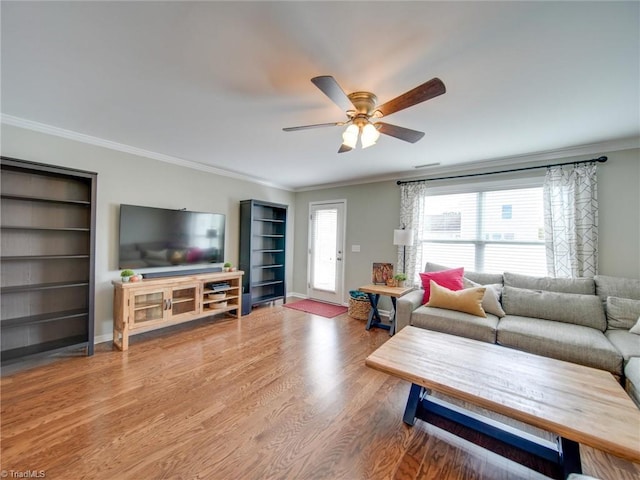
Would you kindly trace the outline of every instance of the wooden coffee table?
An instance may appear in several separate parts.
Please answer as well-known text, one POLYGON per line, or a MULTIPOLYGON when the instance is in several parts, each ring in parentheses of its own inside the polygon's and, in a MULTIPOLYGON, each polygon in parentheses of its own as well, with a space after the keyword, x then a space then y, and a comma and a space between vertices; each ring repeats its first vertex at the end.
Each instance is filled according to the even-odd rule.
POLYGON ((412 426, 417 418, 424 420, 430 411, 546 459, 558 462, 566 476, 570 473, 581 473, 579 442, 633 462, 640 462, 640 411, 611 374, 605 371, 527 353, 496 345, 418 328, 408 325, 365 359, 367 366, 412 382, 403 421, 412 426), (430 390, 506 416, 557 435, 557 445, 537 441, 518 431, 450 405, 432 397, 430 390))

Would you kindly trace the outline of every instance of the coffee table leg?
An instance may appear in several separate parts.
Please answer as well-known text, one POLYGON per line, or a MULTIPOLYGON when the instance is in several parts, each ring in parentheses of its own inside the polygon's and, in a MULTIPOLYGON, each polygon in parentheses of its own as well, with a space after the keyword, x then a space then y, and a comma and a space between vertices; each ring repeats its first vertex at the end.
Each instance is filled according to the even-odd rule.
POLYGON ((417 410, 421 399, 424 388, 421 386, 416 384, 412 384, 406 406, 403 418, 403 422, 412 427, 415 423, 417 410))
POLYGON ((547 442, 540 442, 529 436, 524 435, 516 429, 482 417, 450 404, 430 398, 430 394, 424 387, 412 383, 403 417, 403 422, 412 427, 418 418, 427 422, 427 414, 432 413, 515 447, 530 453, 535 456, 558 464, 565 479, 572 473, 582 473, 579 446, 577 442, 564 438, 558 437, 557 448, 547 442))
POLYGON ((560 436, 558 443, 559 462, 562 469, 563 478, 567 478, 572 473, 582 474, 579 446, 577 442, 561 437, 560 436))

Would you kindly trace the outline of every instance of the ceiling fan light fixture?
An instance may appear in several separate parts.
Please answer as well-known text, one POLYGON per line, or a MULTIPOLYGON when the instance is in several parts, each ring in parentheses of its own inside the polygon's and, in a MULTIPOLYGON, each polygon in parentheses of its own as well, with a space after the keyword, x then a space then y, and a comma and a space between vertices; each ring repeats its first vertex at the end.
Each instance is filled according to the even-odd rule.
POLYGON ((359 127, 354 124, 350 124, 347 128, 342 134, 343 140, 343 144, 351 148, 355 148, 357 143, 359 132, 359 127))
POLYGON ((380 133, 373 124, 368 123, 362 128, 361 139, 362 148, 366 148, 375 145, 380 136, 380 133))
POLYGON ((323 93, 340 108, 346 112, 347 120, 342 122, 336 122, 283 128, 284 132, 331 126, 338 126, 349 125, 342 134, 343 142, 337 153, 349 152, 357 146, 359 136, 362 148, 368 148, 376 143, 381 133, 411 143, 417 143, 425 134, 421 132, 376 120, 426 101, 445 93, 446 88, 443 82, 436 77, 392 99, 381 105, 377 105, 377 96, 370 92, 362 91, 353 92, 347 95, 335 79, 328 74, 311 78, 312 83, 323 93), (376 123, 371 123, 372 118, 376 123))

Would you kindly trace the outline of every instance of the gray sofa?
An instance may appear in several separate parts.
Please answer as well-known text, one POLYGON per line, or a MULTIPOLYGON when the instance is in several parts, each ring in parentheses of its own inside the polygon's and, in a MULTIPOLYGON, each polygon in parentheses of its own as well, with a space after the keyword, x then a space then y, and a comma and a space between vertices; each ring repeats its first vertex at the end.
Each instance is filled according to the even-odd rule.
MULTIPOLYGON (((459 311, 422 305, 424 290, 415 290, 397 300, 396 331, 408 325, 479 340, 608 371, 627 382, 627 391, 640 407, 640 336, 630 332, 640 315, 640 280, 598 275, 594 278, 565 279, 546 277, 534 277, 506 272, 502 274, 487 274, 465 271, 465 287, 475 284, 492 287, 501 296, 499 308, 485 308, 486 318, 459 311)), ((445 266, 428 263, 424 272, 446 270, 445 266)))

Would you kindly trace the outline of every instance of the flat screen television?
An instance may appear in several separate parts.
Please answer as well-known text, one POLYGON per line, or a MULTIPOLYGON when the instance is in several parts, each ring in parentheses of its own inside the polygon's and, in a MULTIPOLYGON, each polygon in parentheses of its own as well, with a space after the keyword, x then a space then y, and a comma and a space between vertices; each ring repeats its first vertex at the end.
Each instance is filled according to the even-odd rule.
POLYGON ((121 204, 119 223, 119 257, 118 264, 120 269, 132 269, 220 263, 224 261, 225 230, 225 214, 208 213, 121 204))

